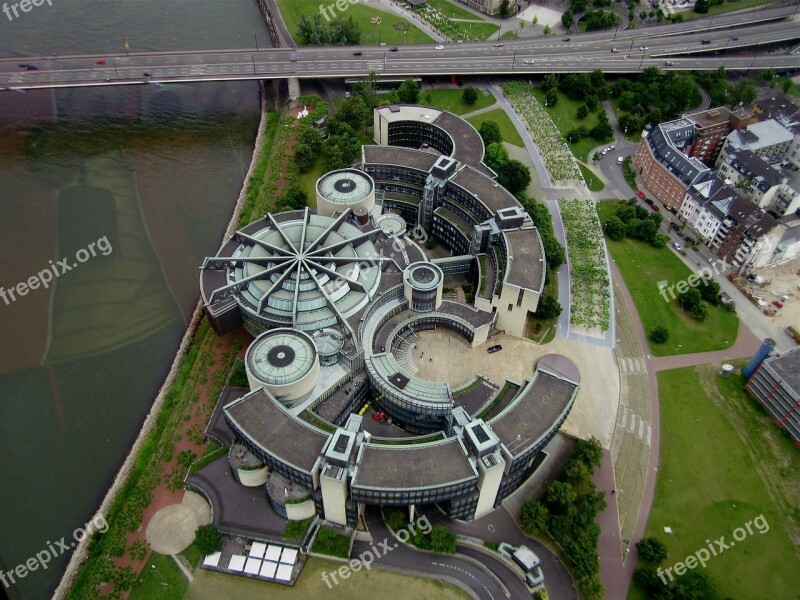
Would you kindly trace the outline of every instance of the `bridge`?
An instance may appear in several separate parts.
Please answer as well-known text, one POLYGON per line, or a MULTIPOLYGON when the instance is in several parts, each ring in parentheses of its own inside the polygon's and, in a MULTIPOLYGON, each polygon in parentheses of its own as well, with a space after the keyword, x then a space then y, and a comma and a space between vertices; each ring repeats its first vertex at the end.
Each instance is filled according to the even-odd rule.
POLYGON ((278 48, 259 50, 249 49, 205 52, 141 53, 126 55, 58 56, 0 60, 0 89, 17 91, 44 88, 231 80, 251 80, 297 78, 356 77, 374 71, 383 76, 456 75, 518 75, 601 70, 612 73, 632 73, 653 66, 668 70, 716 70, 722 63, 727 70, 773 69, 777 71, 800 68, 800 57, 790 52, 757 54, 756 47, 784 42, 790 47, 800 38, 800 27, 797 20, 799 1, 768 10, 724 15, 639 30, 607 31, 576 35, 563 39, 548 37, 531 40, 504 40, 501 48, 490 42, 450 44, 436 50, 436 43, 408 45, 395 49, 384 46, 278 48))

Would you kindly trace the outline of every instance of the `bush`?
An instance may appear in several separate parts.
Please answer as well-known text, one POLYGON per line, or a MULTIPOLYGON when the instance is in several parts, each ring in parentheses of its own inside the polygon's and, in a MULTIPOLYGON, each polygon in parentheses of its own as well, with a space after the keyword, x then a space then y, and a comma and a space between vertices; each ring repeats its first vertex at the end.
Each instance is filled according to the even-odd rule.
POLYGON ((669 333, 667 329, 663 326, 659 326, 652 330, 648 336, 651 342, 660 344, 666 342, 669 337, 669 333))
POLYGON ((668 554, 666 545, 660 540, 654 537, 647 537, 639 541, 636 545, 641 559, 652 564, 659 564, 667 558, 668 554))
POLYGON ((207 524, 197 528, 195 534, 195 544, 204 555, 209 555, 214 553, 220 548, 221 540, 221 535, 218 529, 212 524, 207 524))
POLYGON ((479 129, 479 133, 484 142, 484 146, 487 147, 494 143, 501 143, 502 141, 501 131, 499 126, 495 121, 489 120, 482 123, 479 129))
POLYGON ((548 511, 541 502, 530 500, 523 503, 521 514, 521 524, 526 533, 537 534, 547 530, 548 511))
POLYGON ((467 86, 464 90, 462 94, 462 102, 470 106, 474 105, 478 99, 478 93, 476 89, 471 86, 467 86))
POLYGON ((563 310, 562 307, 556 298, 552 295, 548 294, 542 298, 535 313, 537 317, 545 319, 554 318, 559 316, 563 310))

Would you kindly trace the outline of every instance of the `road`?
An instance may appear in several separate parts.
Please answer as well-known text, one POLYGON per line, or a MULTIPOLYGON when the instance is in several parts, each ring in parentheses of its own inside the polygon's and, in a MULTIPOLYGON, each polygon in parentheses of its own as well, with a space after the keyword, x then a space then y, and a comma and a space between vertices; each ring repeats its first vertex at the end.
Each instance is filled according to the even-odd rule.
POLYGON ((389 47, 316 47, 214 52, 143 53, 131 55, 101 56, 34 57, 0 60, 0 88, 22 90, 40 87, 66 87, 220 80, 238 80, 294 77, 305 78, 362 76, 371 71, 390 76, 470 74, 527 74, 555 72, 584 72, 599 69, 609 72, 636 72, 650 66, 664 67, 668 56, 671 69, 717 69, 721 60, 713 52, 728 52, 725 57, 726 69, 790 69, 798 67, 798 57, 787 53, 749 55, 751 48, 800 38, 800 27, 789 17, 800 5, 663 26, 619 32, 613 40, 611 31, 570 36, 567 41, 549 37, 505 41, 502 47, 496 48, 491 42, 451 44, 438 51, 433 44, 403 46, 393 53, 389 47), (766 23, 756 22, 764 18, 779 19, 766 23), (732 51, 744 47, 747 56, 732 51), (26 70, 28 63, 36 66, 35 70, 26 70))

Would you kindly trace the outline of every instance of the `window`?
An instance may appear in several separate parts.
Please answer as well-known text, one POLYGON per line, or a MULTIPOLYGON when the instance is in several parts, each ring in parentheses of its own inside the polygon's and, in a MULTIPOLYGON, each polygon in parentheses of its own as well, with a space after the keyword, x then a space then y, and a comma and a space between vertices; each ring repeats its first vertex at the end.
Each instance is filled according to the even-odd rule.
POLYGON ((513 309, 513 304, 508 304, 508 311, 512 311, 513 309))

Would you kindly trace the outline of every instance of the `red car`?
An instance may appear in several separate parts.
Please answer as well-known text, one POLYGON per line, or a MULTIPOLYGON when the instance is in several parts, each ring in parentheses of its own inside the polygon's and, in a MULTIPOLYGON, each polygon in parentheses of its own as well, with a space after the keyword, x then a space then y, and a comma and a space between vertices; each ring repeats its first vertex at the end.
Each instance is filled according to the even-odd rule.
POLYGON ((772 302, 773 305, 780 309, 784 305, 778 300, 776 300, 772 302))
POLYGON ((661 211, 660 210, 658 206, 654 204, 653 204, 649 206, 651 209, 657 212, 661 211))
POLYGON ((98 65, 105 65, 106 63, 105 59, 98 59, 95 64, 98 65))
POLYGON ((642 191, 640 190, 636 192, 636 193, 639 198, 644 199, 646 198, 646 194, 642 191))

